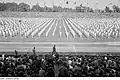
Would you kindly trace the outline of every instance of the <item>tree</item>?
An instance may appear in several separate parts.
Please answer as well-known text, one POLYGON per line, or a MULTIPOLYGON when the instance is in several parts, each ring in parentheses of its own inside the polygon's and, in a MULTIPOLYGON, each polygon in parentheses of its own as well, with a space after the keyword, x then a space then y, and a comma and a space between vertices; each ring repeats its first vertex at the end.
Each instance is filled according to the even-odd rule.
POLYGON ((90 7, 89 12, 93 12, 95 11, 91 8, 90 7))
POLYGON ((0 11, 4 11, 6 9, 5 4, 6 3, 0 3, 0 11))
POLYGON ((24 3, 20 3, 19 6, 19 11, 24 12, 30 11, 30 5, 24 3))
POLYGON ((17 3, 6 3, 5 5, 6 11, 17 11, 18 10, 18 6, 17 3))
POLYGON ((38 5, 40 4, 36 4, 35 6, 34 4, 31 10, 32 11, 36 11, 43 12, 45 10, 43 8, 38 5))
POLYGON ((114 12, 120 12, 120 8, 118 6, 114 5, 112 7, 114 12))
POLYGON ((111 12, 112 12, 112 11, 107 5, 105 8, 105 12, 108 12, 106 13, 111 12))

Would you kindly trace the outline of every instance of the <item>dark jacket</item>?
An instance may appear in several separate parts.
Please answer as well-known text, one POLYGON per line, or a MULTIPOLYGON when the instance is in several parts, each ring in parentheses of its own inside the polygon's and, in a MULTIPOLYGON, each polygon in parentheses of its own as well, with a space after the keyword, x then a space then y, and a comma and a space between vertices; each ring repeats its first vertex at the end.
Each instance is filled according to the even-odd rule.
POLYGON ((61 66, 59 70, 59 74, 58 77, 69 77, 69 74, 67 68, 65 66, 61 66))

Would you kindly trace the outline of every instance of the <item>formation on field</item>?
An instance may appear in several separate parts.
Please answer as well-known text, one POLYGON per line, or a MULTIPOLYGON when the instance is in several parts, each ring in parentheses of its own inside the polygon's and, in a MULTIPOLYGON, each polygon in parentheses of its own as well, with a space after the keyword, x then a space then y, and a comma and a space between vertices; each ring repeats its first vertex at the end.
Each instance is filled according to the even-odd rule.
POLYGON ((103 39, 118 38, 120 37, 120 19, 118 18, 91 18, 93 19, 87 18, 66 18, 62 17, 52 18, 8 18, 6 17, 2 18, 1 16, 0 21, 0 35, 4 37, 6 40, 9 36, 9 38, 14 38, 18 36, 21 36, 19 37, 28 39, 26 38, 32 37, 34 39, 45 37, 46 38, 53 37, 69 39, 67 38, 71 37, 73 39, 95 39, 95 40, 99 39, 103 39))

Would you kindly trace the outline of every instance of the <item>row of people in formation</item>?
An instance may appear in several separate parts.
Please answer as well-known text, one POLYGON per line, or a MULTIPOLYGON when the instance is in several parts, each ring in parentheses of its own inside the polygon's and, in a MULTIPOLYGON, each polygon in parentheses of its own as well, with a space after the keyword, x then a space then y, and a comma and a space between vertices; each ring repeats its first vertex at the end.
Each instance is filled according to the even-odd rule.
MULTIPOLYGON (((91 24, 90 26, 87 24, 84 25, 79 22, 72 19, 63 19, 62 21, 64 30, 65 30, 65 34, 67 38, 70 35, 72 35, 75 39, 76 35, 82 38, 84 36, 86 36, 88 39, 90 36, 94 36, 92 37, 97 38, 97 36, 109 38, 112 37, 119 37, 120 33, 119 35, 119 23, 113 24, 109 24, 112 26, 104 26, 104 27, 101 25, 95 24, 91 24)), ((61 27, 57 28, 57 24, 56 20, 52 19, 50 19, 45 21, 41 21, 39 25, 33 24, 35 25, 24 24, 24 22, 20 21, 21 23, 21 27, 20 25, 18 26, 10 26, 12 27, 5 25, 7 26, 3 26, 1 25, 0 31, 0 35, 5 36, 3 37, 11 36, 13 37, 18 35, 19 33, 21 36, 25 35, 23 36, 28 37, 30 34, 33 38, 37 33, 38 37, 39 35, 40 37, 47 28, 47 30, 45 34, 46 38, 48 36, 50 31, 53 27, 55 24, 55 28, 54 28, 52 33, 53 37, 55 35, 55 31, 58 29, 59 29, 59 33, 61 38, 62 32, 61 28, 63 27, 61 27)), ((62 26, 62 25, 58 25, 61 26, 62 26)))

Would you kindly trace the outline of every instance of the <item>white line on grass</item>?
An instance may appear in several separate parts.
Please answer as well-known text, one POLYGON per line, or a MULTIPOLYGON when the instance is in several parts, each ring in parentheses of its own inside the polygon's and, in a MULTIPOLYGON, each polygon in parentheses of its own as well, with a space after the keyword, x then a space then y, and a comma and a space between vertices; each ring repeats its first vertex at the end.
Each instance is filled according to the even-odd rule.
POLYGON ((54 37, 56 29, 58 21, 57 19, 55 26, 55 27, 52 34, 54 37))
POLYGON ((47 37, 54 24, 55 22, 55 21, 54 19, 51 25, 47 31, 46 33, 46 37, 47 37))
POLYGON ((46 30, 53 21, 53 19, 41 30, 38 34, 39 38, 41 35, 45 30, 45 28, 46 30))

